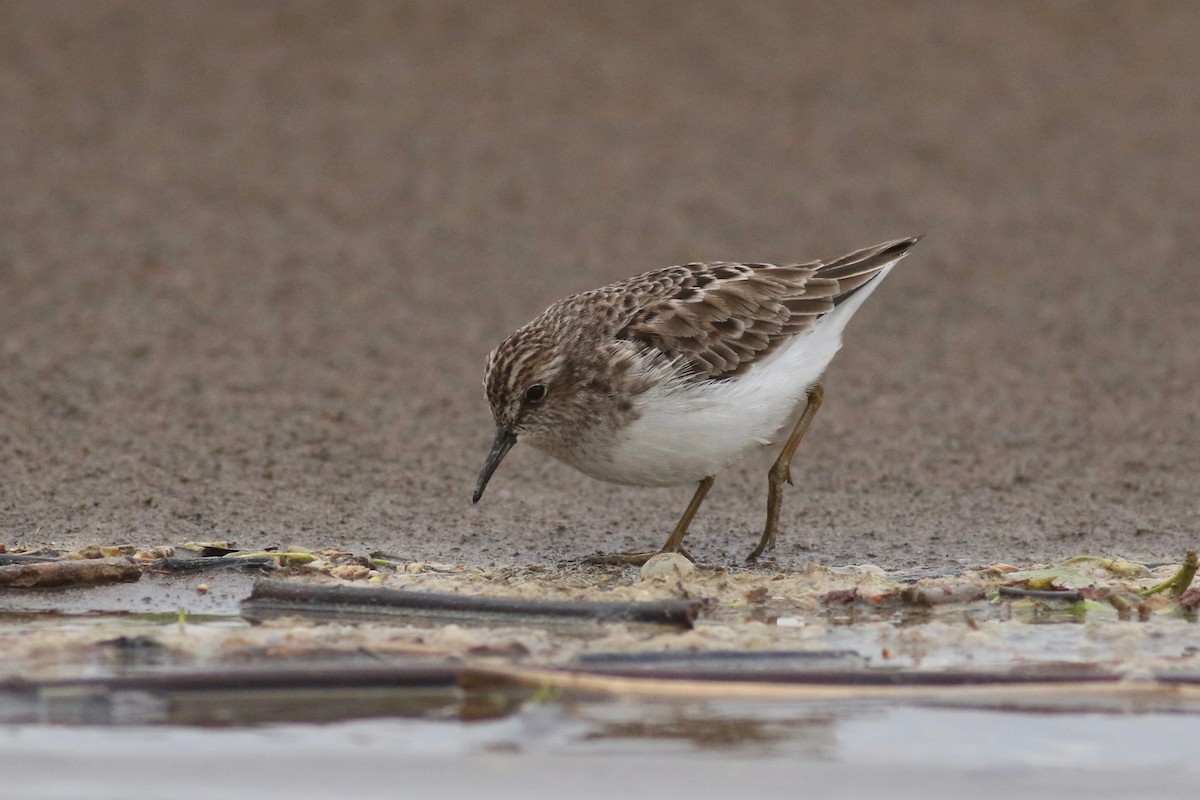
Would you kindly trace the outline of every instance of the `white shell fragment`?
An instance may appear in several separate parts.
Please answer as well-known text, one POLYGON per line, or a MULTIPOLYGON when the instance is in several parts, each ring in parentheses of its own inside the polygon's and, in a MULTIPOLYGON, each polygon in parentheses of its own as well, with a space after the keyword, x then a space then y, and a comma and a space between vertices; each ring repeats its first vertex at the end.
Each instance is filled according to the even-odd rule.
POLYGON ((641 568, 640 577, 643 581, 659 578, 678 579, 689 575, 695 571, 695 564, 680 553, 658 553, 650 558, 641 568))

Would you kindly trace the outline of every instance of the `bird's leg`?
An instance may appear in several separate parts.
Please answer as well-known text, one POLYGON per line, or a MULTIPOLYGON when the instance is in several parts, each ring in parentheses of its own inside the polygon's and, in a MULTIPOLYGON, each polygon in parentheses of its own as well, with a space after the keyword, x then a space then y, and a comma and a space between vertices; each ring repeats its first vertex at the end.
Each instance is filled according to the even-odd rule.
POLYGON ((660 552, 675 552, 683 554, 690 559, 690 555, 683 549, 682 544, 683 539, 693 519, 714 481, 714 477, 708 476, 701 481, 696 491, 680 519, 660 552))
POLYGON ((822 384, 816 383, 809 390, 805 408, 794 429, 768 473, 768 505, 766 522, 762 536, 757 546, 746 560, 752 562, 765 552, 773 549, 778 531, 784 481, 792 485, 790 469, 792 458, 823 400, 824 392, 822 384))
POLYGON ((590 564, 625 565, 641 565, 659 553, 679 553, 692 561, 691 555, 681 546, 683 539, 692 521, 714 481, 714 477, 710 476, 702 480, 679 521, 661 550, 648 552, 617 553, 597 556, 584 560, 590 564))

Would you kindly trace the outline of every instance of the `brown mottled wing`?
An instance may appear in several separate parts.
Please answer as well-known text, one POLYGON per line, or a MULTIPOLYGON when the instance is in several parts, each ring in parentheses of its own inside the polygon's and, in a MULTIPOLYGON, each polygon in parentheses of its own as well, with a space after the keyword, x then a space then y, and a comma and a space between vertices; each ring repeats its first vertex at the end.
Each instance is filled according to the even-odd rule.
POLYGON ((783 344, 788 338, 811 328, 817 320, 876 277, 885 267, 903 257, 920 237, 888 242, 852 253, 832 261, 778 266, 766 264, 698 263, 651 272, 614 287, 640 295, 642 301, 616 333, 618 338, 638 342, 662 352, 665 356, 687 360, 695 377, 714 381, 739 375, 783 344))

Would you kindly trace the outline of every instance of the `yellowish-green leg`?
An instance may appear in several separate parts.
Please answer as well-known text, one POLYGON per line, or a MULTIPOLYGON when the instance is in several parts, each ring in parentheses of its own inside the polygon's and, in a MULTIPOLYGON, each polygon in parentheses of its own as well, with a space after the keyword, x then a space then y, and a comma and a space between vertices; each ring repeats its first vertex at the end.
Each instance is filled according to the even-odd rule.
POLYGON ((714 481, 714 477, 708 476, 701 481, 688 506, 661 550, 648 552, 615 553, 588 558, 585 563, 617 565, 641 565, 658 553, 680 553, 690 560, 691 556, 682 546, 683 539, 692 521, 714 481))
POLYGON ((689 504, 660 552, 675 552, 683 554, 690 559, 690 555, 682 548, 682 541, 692 521, 715 479, 710 475, 701 481, 689 504))
POLYGON ((778 531, 784 481, 792 485, 790 469, 792 458, 823 400, 824 394, 823 386, 818 382, 809 391, 805 408, 794 429, 768 474, 768 505, 766 522, 762 536, 757 546, 746 560, 753 561, 765 552, 773 549, 778 531))

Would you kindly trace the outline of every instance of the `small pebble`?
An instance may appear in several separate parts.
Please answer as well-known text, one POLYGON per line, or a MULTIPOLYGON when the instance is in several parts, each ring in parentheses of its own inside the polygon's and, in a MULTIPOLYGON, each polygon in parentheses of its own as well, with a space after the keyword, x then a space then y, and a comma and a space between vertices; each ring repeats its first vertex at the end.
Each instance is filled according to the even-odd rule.
POLYGON ((695 565, 686 557, 677 553, 658 553, 650 558, 642 567, 640 573, 640 579, 644 581, 662 577, 673 579, 678 579, 689 575, 695 571, 695 565))

